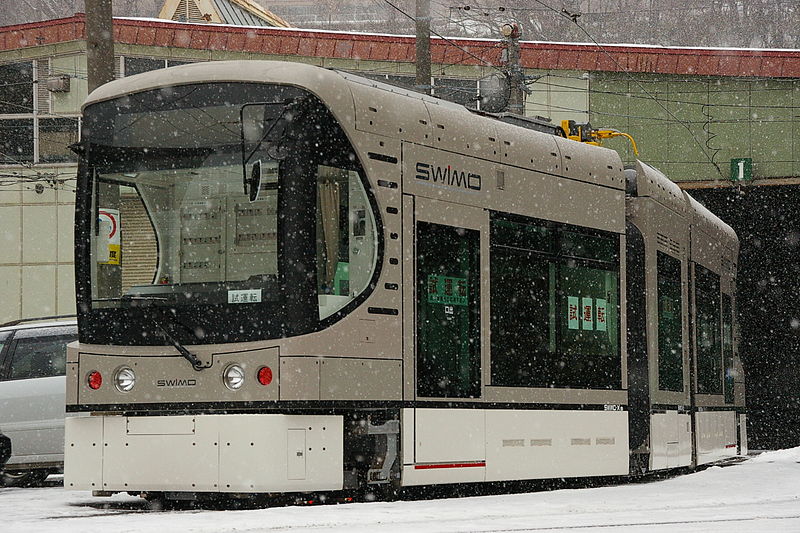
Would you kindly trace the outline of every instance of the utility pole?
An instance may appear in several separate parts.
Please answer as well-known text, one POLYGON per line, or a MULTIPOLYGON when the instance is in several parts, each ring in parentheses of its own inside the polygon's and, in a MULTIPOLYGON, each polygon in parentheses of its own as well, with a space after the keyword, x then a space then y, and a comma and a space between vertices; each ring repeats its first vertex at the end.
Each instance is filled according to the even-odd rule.
POLYGON ((85 0, 86 20, 87 55, 88 85, 89 92, 114 79, 114 57, 112 11, 112 0, 85 0))
POLYGON ((431 21, 430 10, 430 0, 416 0, 416 37, 415 41, 416 47, 415 63, 416 69, 416 79, 415 88, 418 90, 427 94, 431 94, 431 64, 430 41, 430 25, 431 21))
MULTIPOLYGON (((85 0, 87 53, 88 88, 89 92, 114 79, 114 58, 113 35, 112 0, 85 0)), ((96 265, 97 284, 97 297, 120 297, 122 284, 121 251, 118 246, 115 258, 105 262, 101 262, 96 265)), ((119 215, 120 204, 119 187, 108 183, 99 183, 99 196, 100 208, 110 213, 112 209, 119 215)), ((96 224, 101 224, 97 219, 96 224)))
POLYGON ((505 72, 510 88, 509 100, 507 107, 509 112, 524 116, 524 107, 525 77, 520 64, 520 48, 519 39, 521 35, 521 31, 518 23, 508 23, 501 26, 501 32, 506 41, 506 67, 505 72))

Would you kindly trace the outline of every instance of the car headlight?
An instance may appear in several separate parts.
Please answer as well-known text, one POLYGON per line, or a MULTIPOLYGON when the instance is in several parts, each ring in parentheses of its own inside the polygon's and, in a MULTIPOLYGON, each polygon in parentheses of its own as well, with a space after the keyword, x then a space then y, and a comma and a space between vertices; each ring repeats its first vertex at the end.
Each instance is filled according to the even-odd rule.
POLYGON ((115 372, 114 380, 116 388, 121 392, 128 392, 134 387, 136 379, 134 371, 128 367, 122 367, 115 372))
POLYGON ((227 388, 231 390, 238 390, 244 384, 245 374, 243 368, 239 365, 234 363, 227 366, 223 372, 223 381, 227 388))

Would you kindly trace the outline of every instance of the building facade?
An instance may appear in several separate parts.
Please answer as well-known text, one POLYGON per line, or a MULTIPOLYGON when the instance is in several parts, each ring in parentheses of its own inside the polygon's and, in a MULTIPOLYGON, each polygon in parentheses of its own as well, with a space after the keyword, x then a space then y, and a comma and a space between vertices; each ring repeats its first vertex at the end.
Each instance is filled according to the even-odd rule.
MULTIPOLYGON (((750 408, 753 424, 771 415, 772 427, 765 422, 758 427, 795 428, 782 433, 788 440, 775 440, 772 429, 754 435, 758 447, 800 443, 800 401, 796 392, 797 374, 780 370, 800 367, 799 302, 792 295, 800 291, 796 261, 800 212, 800 140, 800 50, 708 49, 522 42, 520 58, 525 74, 531 76, 524 114, 591 123, 594 127, 613 128, 635 136, 640 159, 660 169, 684 188, 703 188, 696 192, 739 232, 742 243, 739 284, 742 349, 742 360, 758 368, 748 373, 748 387, 765 395, 750 408)), ((81 103, 87 95, 85 18, 79 14, 68 18, 0 28, 0 222, 3 228, 3 252, 0 258, 0 322, 27 317, 74 313, 73 225, 76 158, 68 146, 79 139, 81 103)), ((132 19, 114 19, 116 75, 120 77, 188 62, 236 59, 265 59, 301 62, 347 70, 407 87, 414 86, 414 37, 132 19)), ((432 43, 432 87, 435 96, 478 108, 503 69, 503 44, 496 40, 434 39, 432 43)), ((605 142, 630 162, 634 157, 626 140, 616 138, 605 142)))
MULTIPOLYGON (((579 45, 523 42, 520 56, 526 74, 532 77, 525 105, 525 115, 586 122, 630 133, 638 142, 640 157, 686 187, 720 185, 736 177, 730 160, 747 160, 747 178, 756 183, 792 183, 800 173, 800 97, 800 51, 728 50, 579 45)), ((85 23, 83 14, 67 18, 0 28, 0 219, 5 229, 6 252, 0 262, 0 322, 22 317, 61 314, 73 312, 72 237, 71 226, 76 164, 69 145, 78 140, 80 106, 87 94, 85 23)), ((307 62, 326 67, 356 71, 373 78, 408 87, 414 86, 414 40, 410 37, 130 19, 114 19, 116 75, 120 77, 190 62, 232 59, 270 59, 307 62)), ((494 40, 432 40, 433 95, 480 109, 482 92, 502 70, 502 43, 494 40)), ((634 159, 627 141, 614 139, 606 145, 618 149, 626 160, 634 159)))

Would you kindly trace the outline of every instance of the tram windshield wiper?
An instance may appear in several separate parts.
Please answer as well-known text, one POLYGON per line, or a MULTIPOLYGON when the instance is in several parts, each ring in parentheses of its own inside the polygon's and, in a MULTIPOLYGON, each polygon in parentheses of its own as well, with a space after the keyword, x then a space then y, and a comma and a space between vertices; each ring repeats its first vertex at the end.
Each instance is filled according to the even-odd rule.
POLYGON ((170 342, 175 349, 191 364, 194 370, 199 371, 210 367, 210 364, 205 365, 198 359, 196 355, 192 353, 167 331, 167 329, 159 323, 156 319, 152 319, 153 324, 161 333, 166 340, 170 342))
MULTIPOLYGON (((162 335, 192 366, 194 370, 200 371, 211 366, 210 363, 205 365, 191 352, 172 335, 154 316, 150 316, 151 321, 155 327, 162 335)), ((189 331, 197 338, 199 338, 198 334, 191 328, 182 322, 165 308, 161 306, 155 306, 151 308, 156 311, 156 314, 165 319, 171 324, 177 324, 189 331)), ((163 297, 154 297, 146 296, 144 297, 132 297, 138 300, 148 301, 149 300, 161 301, 168 299, 163 297)))
MULTIPOLYGON (((199 371, 210 367, 210 364, 205 365, 191 352, 172 335, 155 317, 151 316, 150 319, 154 326, 171 345, 191 364, 193 369, 199 371)), ((93 301, 124 301, 147 302, 159 302, 168 301, 169 298, 161 296, 146 296, 126 295, 118 298, 101 298, 93 299, 93 301)), ((167 319, 171 323, 176 323, 192 333, 197 338, 199 338, 197 333, 170 313, 163 306, 148 306, 148 309, 154 310, 159 317, 167 319)))
POLYGON ((166 301, 169 299, 167 297, 145 296, 134 296, 127 295, 120 297, 115 297, 93 298, 92 301, 95 302, 110 302, 133 301, 166 301))

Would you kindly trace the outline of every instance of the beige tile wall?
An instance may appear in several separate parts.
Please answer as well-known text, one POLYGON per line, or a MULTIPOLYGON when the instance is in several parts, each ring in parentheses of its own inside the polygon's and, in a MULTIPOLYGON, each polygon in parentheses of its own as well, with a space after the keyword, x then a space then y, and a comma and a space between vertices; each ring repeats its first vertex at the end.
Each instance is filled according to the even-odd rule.
MULTIPOLYGON (((67 182, 67 186, 55 189, 47 184, 41 192, 36 192, 35 185, 24 180, 16 185, 0 188, 0 285, 0 323, 23 318, 75 313, 75 303, 73 255, 74 180, 67 182)), ((56 172, 61 178, 75 175, 75 166, 64 168, 47 168, 46 173, 56 172)))

